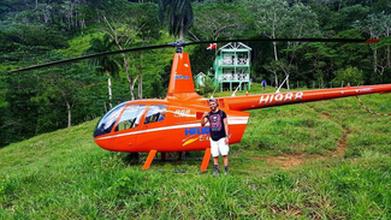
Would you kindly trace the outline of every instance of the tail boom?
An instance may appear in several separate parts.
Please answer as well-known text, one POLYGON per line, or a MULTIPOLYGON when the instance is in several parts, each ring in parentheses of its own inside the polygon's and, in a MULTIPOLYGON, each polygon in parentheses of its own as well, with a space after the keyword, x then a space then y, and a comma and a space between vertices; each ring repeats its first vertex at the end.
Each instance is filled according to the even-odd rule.
POLYGON ((315 90, 301 91, 296 91, 280 93, 276 93, 244 96, 228 97, 224 98, 224 102, 229 105, 229 109, 241 111, 253 109, 264 108, 275 106, 287 105, 291 104, 317 101, 334 99, 352 96, 356 96, 363 95, 379 93, 391 93, 391 84, 383 84, 381 85, 374 85, 351 87, 338 88, 326 89, 315 90))

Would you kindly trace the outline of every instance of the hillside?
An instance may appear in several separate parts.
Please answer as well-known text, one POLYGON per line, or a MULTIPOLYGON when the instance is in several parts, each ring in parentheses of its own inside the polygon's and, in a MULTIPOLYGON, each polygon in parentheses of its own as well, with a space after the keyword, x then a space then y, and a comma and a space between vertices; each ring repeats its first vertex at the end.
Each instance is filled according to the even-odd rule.
MULTIPOLYGON (((363 109, 356 98, 343 99, 252 111, 249 125, 242 142, 231 147, 231 173, 227 176, 213 177, 210 172, 202 175, 198 172, 201 154, 193 153, 183 161, 154 162, 149 171, 141 171, 141 162, 137 165, 126 163, 125 154, 106 152, 92 142, 92 132, 97 119, 71 128, 40 135, 0 149, 0 219, 22 218, 31 219, 98 218, 109 219, 141 217, 149 219, 160 218, 198 219, 253 218, 365 219, 391 219, 391 135, 390 116, 371 114, 363 109)), ((362 102, 377 113, 391 114, 391 94, 361 97, 362 102)))

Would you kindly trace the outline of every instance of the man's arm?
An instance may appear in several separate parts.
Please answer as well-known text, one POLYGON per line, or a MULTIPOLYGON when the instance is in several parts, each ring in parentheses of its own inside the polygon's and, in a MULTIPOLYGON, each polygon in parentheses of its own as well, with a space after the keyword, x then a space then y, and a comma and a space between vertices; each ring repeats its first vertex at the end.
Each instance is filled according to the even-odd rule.
POLYGON ((229 142, 229 136, 230 138, 228 127, 228 120, 226 116, 223 120, 224 122, 224 124, 226 135, 225 143, 228 144, 229 142))
POLYGON ((224 123, 225 130, 227 138, 229 137, 228 122, 228 121, 227 117, 223 119, 224 123))
POLYGON ((201 119, 201 125, 203 128, 208 121, 208 116, 207 118, 208 113, 206 112, 205 112, 201 119))

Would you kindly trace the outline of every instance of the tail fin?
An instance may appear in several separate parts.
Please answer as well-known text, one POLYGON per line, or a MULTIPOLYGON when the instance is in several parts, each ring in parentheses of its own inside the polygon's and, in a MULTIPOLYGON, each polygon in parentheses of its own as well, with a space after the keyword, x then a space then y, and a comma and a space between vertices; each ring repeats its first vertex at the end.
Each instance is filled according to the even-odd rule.
POLYGON ((188 54, 183 52, 184 53, 176 53, 174 56, 171 71, 170 79, 167 96, 175 96, 175 94, 182 93, 195 93, 194 86, 193 78, 191 70, 190 62, 188 54))

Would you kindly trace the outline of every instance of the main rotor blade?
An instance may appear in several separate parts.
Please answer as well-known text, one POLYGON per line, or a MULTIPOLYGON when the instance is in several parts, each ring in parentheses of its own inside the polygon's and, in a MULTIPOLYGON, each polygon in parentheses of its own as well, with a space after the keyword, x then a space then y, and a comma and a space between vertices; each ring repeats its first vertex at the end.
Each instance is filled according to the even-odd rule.
POLYGON ((122 50, 110 51, 91 54, 86 55, 74 58, 67 59, 49 62, 47 63, 34 65, 27 67, 9 71, 9 73, 23 72, 24 71, 37 69, 51 66, 69 63, 76 62, 87 59, 104 56, 113 55, 123 53, 139 51, 146 50, 158 49, 162 48, 171 47, 173 46, 169 44, 165 44, 163 45, 157 45, 141 47, 124 49, 122 50))
POLYGON ((218 43, 241 42, 293 42, 315 42, 338 43, 376 43, 380 40, 374 38, 366 39, 362 39, 334 38, 273 38, 256 38, 252 39, 240 39, 218 40, 214 40, 191 42, 186 43, 180 41, 166 44, 131 48, 120 50, 103 52, 86 55, 74 58, 67 59, 49 62, 47 63, 34 65, 27 67, 9 71, 9 73, 23 72, 24 71, 37 69, 51 66, 69 63, 76 62, 82 60, 98 57, 118 54, 138 51, 158 49, 170 47, 180 47, 194 45, 203 44, 218 43))
POLYGON ((315 42, 334 43, 369 43, 367 44, 375 43, 379 42, 379 39, 375 38, 370 38, 368 39, 364 38, 358 39, 360 38, 273 38, 256 38, 252 39, 241 39, 219 40, 201 41, 185 43, 184 46, 191 45, 203 44, 212 43, 219 43, 240 42, 315 42))

